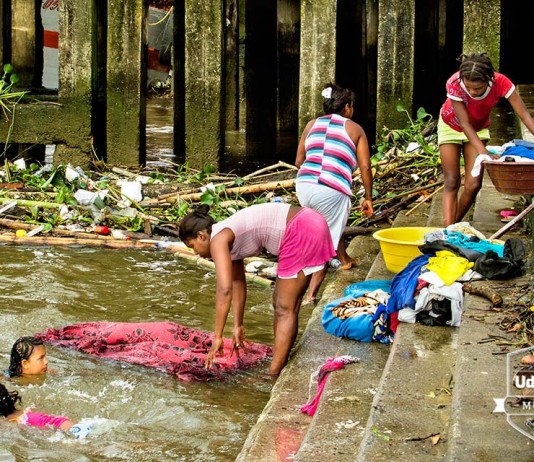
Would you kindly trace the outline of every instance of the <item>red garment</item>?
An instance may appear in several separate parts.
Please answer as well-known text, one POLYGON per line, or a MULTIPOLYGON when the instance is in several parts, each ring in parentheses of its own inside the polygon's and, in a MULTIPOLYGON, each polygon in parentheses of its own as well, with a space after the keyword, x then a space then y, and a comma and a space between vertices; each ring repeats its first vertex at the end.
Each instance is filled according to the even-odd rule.
POLYGON ((205 369, 204 362, 212 344, 213 334, 190 328, 171 322, 122 323, 104 322, 92 322, 72 325, 57 329, 51 328, 35 335, 45 342, 55 345, 74 349, 99 357, 150 367, 172 374, 185 381, 223 380, 230 373, 253 366, 272 355, 271 346, 251 342, 247 351, 241 351, 238 359, 235 354, 230 356, 232 340, 224 338, 224 356, 217 355, 213 368, 205 369))
POLYGON ((390 314, 390 328, 393 333, 394 334, 395 334, 399 323, 398 316, 398 311, 396 311, 390 314))
POLYGON ((497 72, 494 73, 494 81, 490 83, 488 89, 482 96, 474 98, 470 96, 462 82, 459 81, 459 72, 455 72, 449 79, 446 84, 447 94, 447 99, 441 109, 441 117, 445 123, 458 132, 463 132, 452 106, 451 100, 461 101, 465 104, 469 117, 471 123, 475 131, 479 131, 490 126, 490 114, 492 110, 501 98, 508 98, 516 88, 509 78, 497 72))

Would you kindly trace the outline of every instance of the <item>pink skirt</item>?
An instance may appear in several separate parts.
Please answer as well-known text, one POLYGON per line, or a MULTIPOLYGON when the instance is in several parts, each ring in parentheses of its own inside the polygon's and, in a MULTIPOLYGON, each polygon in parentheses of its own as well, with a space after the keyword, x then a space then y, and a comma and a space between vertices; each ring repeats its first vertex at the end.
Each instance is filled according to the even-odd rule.
POLYGON ((280 249, 278 260, 278 276, 288 278, 300 272, 303 268, 323 265, 336 255, 331 236, 327 223, 323 216, 318 212, 310 208, 304 207, 290 221, 287 226, 280 249))

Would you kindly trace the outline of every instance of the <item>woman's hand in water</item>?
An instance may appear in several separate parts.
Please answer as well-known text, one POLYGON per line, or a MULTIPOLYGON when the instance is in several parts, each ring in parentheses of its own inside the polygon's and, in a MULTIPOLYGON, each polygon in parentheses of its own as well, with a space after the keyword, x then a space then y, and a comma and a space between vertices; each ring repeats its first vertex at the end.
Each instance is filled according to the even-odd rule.
POLYGON ((232 346, 231 353, 231 357, 235 353, 238 358, 241 351, 246 351, 249 345, 249 341, 246 338, 244 327, 241 324, 241 326, 234 328, 232 346))
POLYGON ((215 357, 217 353, 221 356, 222 356, 224 352, 223 349, 223 339, 220 337, 214 337, 213 343, 211 348, 206 358, 205 363, 205 367, 208 368, 212 368, 215 361, 215 357))

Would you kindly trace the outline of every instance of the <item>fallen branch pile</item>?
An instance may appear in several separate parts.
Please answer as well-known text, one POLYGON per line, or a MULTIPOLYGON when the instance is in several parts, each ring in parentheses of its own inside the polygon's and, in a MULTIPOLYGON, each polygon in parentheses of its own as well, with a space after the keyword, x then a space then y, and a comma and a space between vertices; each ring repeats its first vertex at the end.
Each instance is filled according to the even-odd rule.
MULTIPOLYGON (((295 190, 296 166, 281 161, 241 177, 237 175, 217 172, 209 165, 198 171, 185 165, 176 165, 176 170, 163 172, 146 168, 127 169, 116 166, 109 167, 99 160, 94 159, 89 172, 71 165, 26 165, 23 159, 12 162, 6 161, 0 172, 0 242, 29 245, 90 245, 114 248, 140 248, 153 247, 163 240, 174 244, 172 248, 185 258, 193 254, 182 245, 177 249, 177 226, 182 217, 199 204, 210 204, 212 216, 218 221, 249 205, 270 201, 282 201, 298 205, 295 190)), ((431 136, 424 138, 419 132, 424 123, 418 120, 417 124, 410 119, 412 132, 408 134, 398 131, 403 136, 391 136, 389 131, 372 160, 374 180, 373 195, 375 214, 371 217, 362 216, 359 205, 363 195, 358 169, 354 175, 353 201, 345 237, 372 233, 380 223, 391 221, 400 210, 406 209, 417 201, 415 208, 432 195, 441 184, 438 180, 439 157, 431 136), (410 150, 404 145, 411 140, 410 150)))

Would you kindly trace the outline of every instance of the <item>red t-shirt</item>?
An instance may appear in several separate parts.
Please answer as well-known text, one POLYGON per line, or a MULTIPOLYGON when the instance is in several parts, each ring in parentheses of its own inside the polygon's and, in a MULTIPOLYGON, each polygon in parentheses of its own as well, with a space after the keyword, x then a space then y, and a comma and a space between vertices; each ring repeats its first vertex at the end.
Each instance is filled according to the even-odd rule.
POLYGON ((451 100, 459 101, 463 102, 466 107, 471 123, 475 131, 479 131, 490 126, 490 113, 493 108, 498 102, 500 98, 508 98, 516 88, 509 78, 497 72, 494 73, 494 80, 490 82, 488 87, 484 94, 475 98, 470 96, 463 83, 459 78, 459 72, 455 72, 448 80, 446 84, 447 98, 441 109, 441 116, 444 122, 457 131, 461 133, 462 129, 456 116, 453 109, 451 100))

